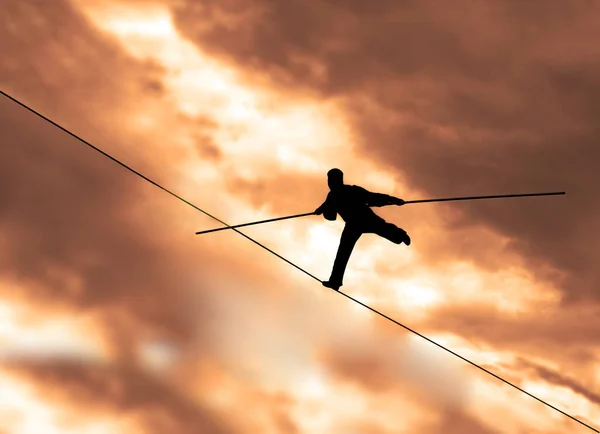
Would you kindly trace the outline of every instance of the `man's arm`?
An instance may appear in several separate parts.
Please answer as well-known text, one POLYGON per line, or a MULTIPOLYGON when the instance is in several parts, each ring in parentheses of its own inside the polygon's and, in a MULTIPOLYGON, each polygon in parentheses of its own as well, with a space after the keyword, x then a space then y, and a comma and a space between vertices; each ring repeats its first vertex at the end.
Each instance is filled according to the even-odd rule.
POLYGON ((329 193, 326 199, 323 204, 316 209, 314 213, 317 215, 324 215, 324 218, 330 221, 335 221, 337 217, 337 213, 334 207, 330 198, 330 194, 329 193))
POLYGON ((392 205, 397 205, 399 206, 404 204, 404 200, 396 197, 385 194, 379 193, 374 193, 360 187, 363 192, 367 206, 372 207, 378 207, 392 205))

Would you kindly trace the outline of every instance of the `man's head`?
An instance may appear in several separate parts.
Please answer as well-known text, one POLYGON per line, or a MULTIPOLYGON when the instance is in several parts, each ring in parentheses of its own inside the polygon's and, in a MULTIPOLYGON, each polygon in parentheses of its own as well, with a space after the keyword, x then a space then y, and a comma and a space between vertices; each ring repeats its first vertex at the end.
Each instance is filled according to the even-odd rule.
POLYGON ((344 185, 343 176, 343 172, 339 169, 335 168, 330 170, 327 174, 328 178, 328 185, 330 189, 332 191, 344 185))

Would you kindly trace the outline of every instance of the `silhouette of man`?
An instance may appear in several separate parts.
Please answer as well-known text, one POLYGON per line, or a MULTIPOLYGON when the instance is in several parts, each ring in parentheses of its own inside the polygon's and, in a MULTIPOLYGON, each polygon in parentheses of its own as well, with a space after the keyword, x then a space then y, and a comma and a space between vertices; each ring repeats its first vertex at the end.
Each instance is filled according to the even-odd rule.
POLYGON ((316 215, 323 215, 328 221, 335 221, 338 213, 346 223, 341 236, 340 242, 329 281, 322 282, 324 286, 336 290, 342 285, 344 273, 351 254, 356 243, 363 233, 374 233, 396 244, 405 243, 408 247, 412 241, 406 231, 386 221, 373 212, 370 208, 374 206, 378 207, 390 205, 401 205, 405 203, 402 199, 384 194, 370 192, 363 188, 358 186, 344 184, 343 173, 340 169, 334 168, 327 173, 330 191, 324 203, 314 211, 316 215))

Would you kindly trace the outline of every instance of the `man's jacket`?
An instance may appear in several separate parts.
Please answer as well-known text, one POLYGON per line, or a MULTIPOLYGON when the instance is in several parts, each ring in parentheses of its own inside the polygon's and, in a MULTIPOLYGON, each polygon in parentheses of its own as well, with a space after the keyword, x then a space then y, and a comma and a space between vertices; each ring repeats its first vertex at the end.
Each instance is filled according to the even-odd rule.
POLYGON ((369 208, 396 204, 398 200, 394 197, 389 195, 371 192, 359 186, 351 185, 343 185, 334 191, 330 191, 325 201, 315 212, 324 214, 325 219, 332 221, 336 220, 338 213, 346 223, 358 223, 367 221, 379 217, 369 208))

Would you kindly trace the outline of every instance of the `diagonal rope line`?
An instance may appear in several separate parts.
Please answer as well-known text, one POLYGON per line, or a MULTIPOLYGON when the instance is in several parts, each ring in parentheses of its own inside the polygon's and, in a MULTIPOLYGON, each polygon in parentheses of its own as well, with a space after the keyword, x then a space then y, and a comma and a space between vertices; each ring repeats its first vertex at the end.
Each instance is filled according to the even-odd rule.
MULTIPOLYGON (((0 90, 0 94, 53 125, 74 138, 138 176, 167 193, 233 230, 314 279, 322 283, 322 281, 310 273, 286 259, 261 243, 225 223, 221 220, 164 187, 100 149, 21 102, 11 96, 0 90)), ((479 365, 410 328, 375 309, 344 293, 331 289, 349 299, 410 332, 418 336, 441 349, 457 357, 475 367, 523 393, 574 421, 586 427, 595 432, 600 433, 598 430, 541 399, 479 365)))
POLYGON ((461 359, 471 365, 490 375, 508 385, 509 385, 550 408, 560 413, 574 421, 579 423, 596 432, 600 432, 594 428, 580 420, 572 416, 549 403, 537 397, 509 381, 503 378, 483 367, 471 361, 450 349, 449 349, 403 324, 367 305, 344 293, 339 292, 344 296, 359 304, 386 319, 414 334, 422 338, 432 344, 461 359))
POLYGON ((116 163, 155 186, 172 196, 206 215, 233 230, 264 249, 316 280, 322 282, 320 279, 288 260, 268 247, 236 229, 232 227, 223 221, 171 191, 149 178, 122 162, 95 146, 69 130, 65 128, 21 102, 11 96, 0 90, 0 94, 53 125, 74 138, 116 163))

